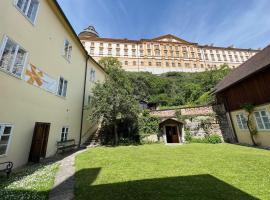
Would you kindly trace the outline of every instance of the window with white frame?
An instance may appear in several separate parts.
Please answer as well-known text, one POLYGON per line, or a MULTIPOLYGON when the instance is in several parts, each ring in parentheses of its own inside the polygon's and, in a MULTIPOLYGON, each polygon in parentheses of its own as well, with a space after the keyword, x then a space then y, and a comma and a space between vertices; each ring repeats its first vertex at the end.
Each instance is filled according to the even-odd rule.
POLYGON ((269 113, 268 115, 267 111, 263 110, 262 111, 258 111, 254 112, 255 117, 258 129, 263 130, 269 130, 270 128, 270 124, 269 113))
POLYGON ((71 58, 72 49, 72 46, 68 40, 65 40, 64 45, 64 53, 63 55, 69 62, 71 58))
POLYGON ((1 69, 14 75, 18 77, 21 77, 25 63, 27 52, 19 45, 6 36, 4 38, 2 47, 0 49, 0 69, 1 69))
POLYGON ((58 87, 58 93, 57 93, 59 96, 66 97, 67 91, 67 87, 68 81, 63 78, 64 77, 60 77, 58 87))
POLYGON ((62 127, 61 136, 61 141, 66 141, 68 137, 69 127, 68 126, 64 126, 62 127))
POLYGON ((5 155, 7 154, 7 150, 9 143, 11 135, 12 129, 12 125, 8 124, 0 124, 0 157, 1 155, 5 155))
POLYGON ((95 82, 96 80, 96 71, 92 68, 91 67, 90 74, 90 80, 91 82, 95 82))
POLYGON ((88 106, 91 102, 91 98, 92 99, 91 95, 88 95, 88 100, 87 98, 88 104, 88 106))
POLYGON ((39 5, 39 0, 16 0, 18 1, 14 1, 16 2, 16 7, 30 20, 33 24, 35 21, 39 5))
POLYGON ((236 115, 237 123, 238 127, 241 129, 247 129, 248 128, 247 125, 247 121, 243 114, 238 114, 236 115))

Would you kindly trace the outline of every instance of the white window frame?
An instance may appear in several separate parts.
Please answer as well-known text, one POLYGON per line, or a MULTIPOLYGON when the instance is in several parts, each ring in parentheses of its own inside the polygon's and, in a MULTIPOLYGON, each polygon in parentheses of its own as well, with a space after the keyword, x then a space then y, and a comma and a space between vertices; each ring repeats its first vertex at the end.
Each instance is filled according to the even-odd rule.
POLYGON ((264 120, 263 121, 261 113, 262 111, 266 112, 266 116, 267 116, 269 121, 270 121, 270 117, 268 111, 266 110, 256 110, 258 111, 254 111, 254 117, 256 122, 256 126, 258 130, 263 131, 269 131, 270 129, 270 128, 266 128, 264 120), (259 128, 256 116, 255 117, 255 113, 259 113, 260 117, 261 120, 264 128, 263 129, 259 128))
POLYGON ((4 69, 0 68, 0 71, 2 71, 8 74, 17 78, 23 79, 22 78, 24 73, 27 60, 28 56, 28 51, 25 50, 19 43, 15 41, 11 38, 6 35, 4 35, 0 48, 0 60, 2 59, 2 55, 3 55, 6 44, 8 40, 11 40, 14 44, 15 42, 16 48, 16 49, 14 57, 12 63, 12 65, 9 71, 4 69), (22 74, 21 72, 20 76, 16 75, 17 74, 12 73, 12 71, 14 67, 18 51, 20 48, 26 52, 24 60, 22 66, 22 74))
MULTIPOLYGON (((6 146, 7 146, 6 149, 5 154, 0 154, 0 157, 3 157, 8 155, 9 148, 11 143, 11 139, 13 131, 14 126, 13 124, 5 123, 0 123, 0 126, 9 127, 11 127, 11 132, 10 130, 9 138, 8 142, 6 146)), ((1 138, 3 133, 0 128, 0 140, 1 142, 1 138)), ((0 146, 2 146, 1 143, 0 146)))
POLYGON ((69 130, 69 126, 63 126, 61 129, 60 141, 62 141, 60 142, 64 141, 68 140, 69 130), (63 129, 65 129, 65 131, 63 132, 63 129), (64 135, 64 136, 63 138, 63 133, 64 135))
POLYGON ((67 39, 65 39, 64 42, 63 54, 61 55, 69 62, 71 62, 72 54, 72 48, 73 50, 71 42, 67 39), (67 56, 66 53, 65 48, 66 44, 67 42, 68 44, 67 56), (71 50, 70 48, 71 46, 71 50))
POLYGON ((248 129, 247 124, 247 120, 244 115, 243 113, 238 113, 240 114, 236 114, 236 122, 239 129, 243 130, 247 130, 248 129), (245 120, 243 123, 243 118, 245 120), (240 121, 238 121, 239 119, 240 121), (240 124, 238 123, 240 122, 240 124))
POLYGON ((90 82, 95 82, 96 80, 96 70, 93 68, 91 68, 90 71, 90 82))
POLYGON ((17 4, 19 0, 14 0, 14 5, 23 16, 33 25, 37 24, 36 23, 37 18, 40 6, 40 0, 36 0, 38 1, 38 5, 36 13, 33 22, 27 15, 27 14, 29 10, 30 4, 32 0, 29 0, 26 11, 24 13, 17 5, 17 4))
POLYGON ((65 98, 67 97, 68 83, 70 82, 68 80, 61 76, 60 76, 58 80, 57 95, 57 96, 65 98), (61 79, 63 79, 63 85, 61 90, 61 94, 59 94, 59 90, 60 82, 61 79), (63 95, 64 89, 64 84, 66 80, 67 85, 66 83, 66 88, 65 95, 63 95))

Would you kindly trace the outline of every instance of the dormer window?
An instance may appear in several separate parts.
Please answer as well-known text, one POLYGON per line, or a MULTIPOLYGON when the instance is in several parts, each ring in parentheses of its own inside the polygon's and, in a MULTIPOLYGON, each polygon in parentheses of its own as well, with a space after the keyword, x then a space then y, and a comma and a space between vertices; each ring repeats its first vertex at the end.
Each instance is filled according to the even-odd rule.
POLYGON ((39 5, 39 0, 17 0, 15 3, 17 8, 19 9, 30 22, 34 23, 36 18, 37 12, 39 5))

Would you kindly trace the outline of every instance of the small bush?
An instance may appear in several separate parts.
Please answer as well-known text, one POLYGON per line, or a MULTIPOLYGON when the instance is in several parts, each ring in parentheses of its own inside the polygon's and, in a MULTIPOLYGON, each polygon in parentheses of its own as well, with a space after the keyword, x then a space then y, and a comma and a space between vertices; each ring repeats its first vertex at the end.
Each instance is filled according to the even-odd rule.
POLYGON ((196 138, 192 137, 190 142, 193 143, 209 143, 208 139, 206 138, 196 138))
POLYGON ((190 131, 186 131, 185 134, 185 136, 184 137, 186 142, 190 142, 192 139, 192 133, 191 135, 190 131))
POLYGON ((207 139, 209 143, 213 144, 222 143, 222 141, 221 137, 217 134, 211 134, 213 135, 209 135, 207 139))
POLYGON ((150 111, 148 110, 144 110, 140 116, 139 115, 138 126, 139 133, 141 140, 142 140, 148 136, 153 135, 154 135, 158 134, 159 130, 159 119, 157 117, 150 115, 150 111))

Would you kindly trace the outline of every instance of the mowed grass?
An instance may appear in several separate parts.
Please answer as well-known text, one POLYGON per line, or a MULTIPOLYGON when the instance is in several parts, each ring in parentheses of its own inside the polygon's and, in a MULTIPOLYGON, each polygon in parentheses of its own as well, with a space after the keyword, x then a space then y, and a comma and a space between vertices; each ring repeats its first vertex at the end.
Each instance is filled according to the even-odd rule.
POLYGON ((54 183, 55 175, 58 169, 58 163, 48 163, 44 164, 36 164, 28 165, 16 172, 11 173, 11 175, 7 180, 6 176, 0 176, 0 199, 3 200, 44 200, 48 199, 49 193, 54 183))
POLYGON ((89 150, 81 154, 76 157, 76 181, 75 192, 76 200, 90 199, 97 200, 114 200, 118 199, 129 200, 137 199, 150 200, 157 200, 188 199, 193 200, 202 199, 226 199, 231 200, 266 199, 270 199, 270 151, 240 146, 228 144, 187 144, 179 146, 173 146, 158 144, 153 145, 132 146, 120 147, 101 147, 89 150))

